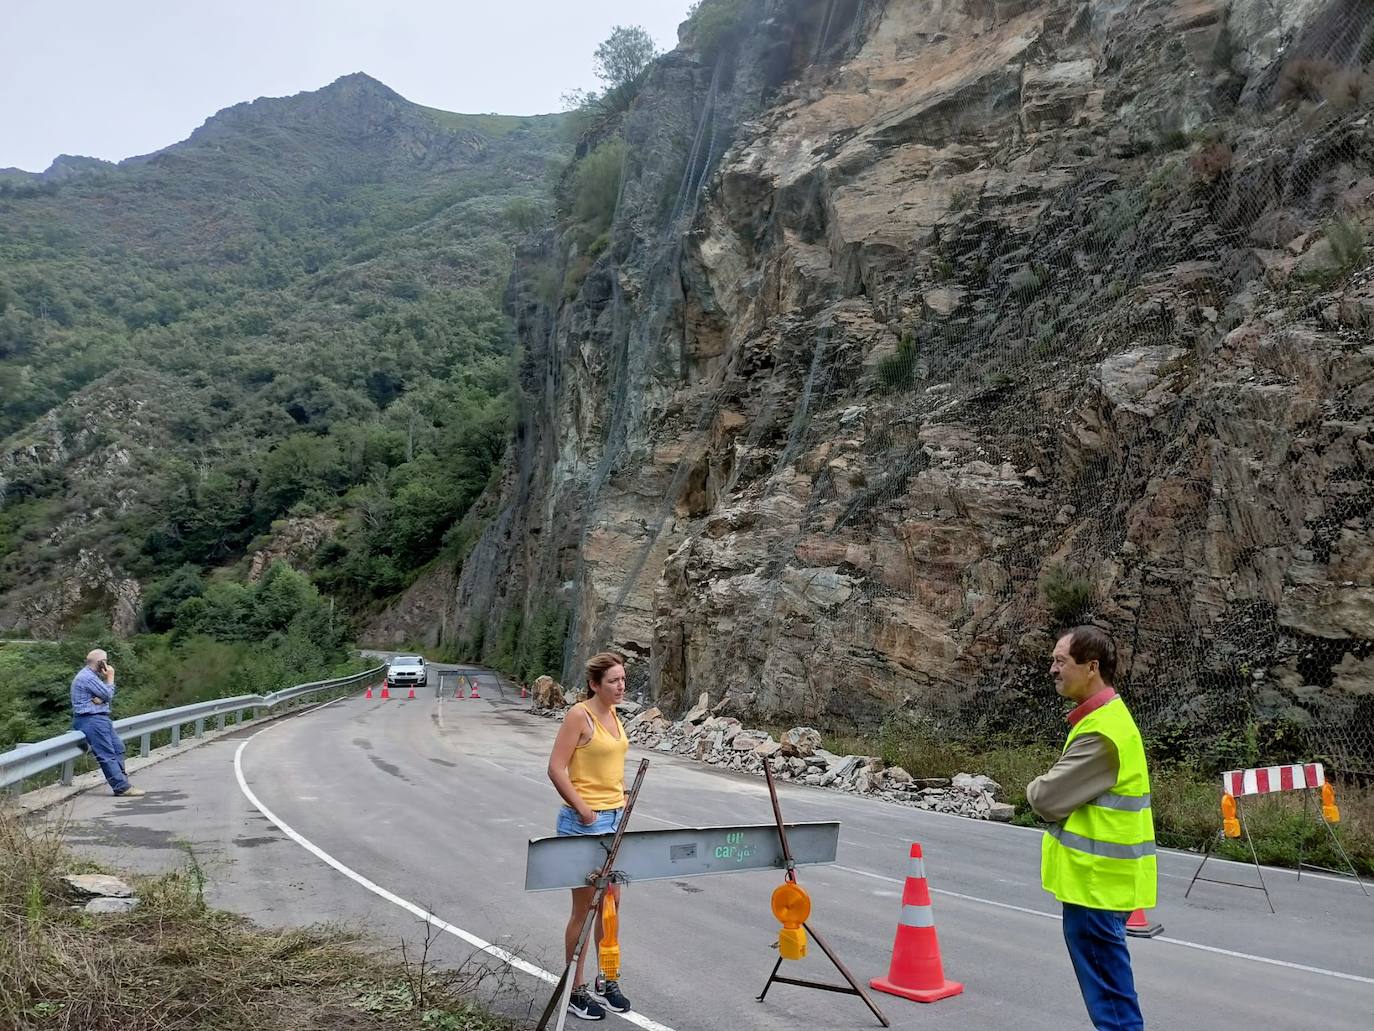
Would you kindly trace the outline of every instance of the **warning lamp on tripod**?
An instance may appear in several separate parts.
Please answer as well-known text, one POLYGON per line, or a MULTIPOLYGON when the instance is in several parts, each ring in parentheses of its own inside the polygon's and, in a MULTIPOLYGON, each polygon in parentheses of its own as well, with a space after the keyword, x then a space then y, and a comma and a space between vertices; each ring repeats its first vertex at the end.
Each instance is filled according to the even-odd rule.
POLYGON ((771 908, 774 915, 783 925, 778 941, 781 958, 791 960, 800 960, 806 956, 807 941, 805 930, 802 926, 810 915, 811 903, 808 894, 795 881, 787 881, 775 888, 771 898, 771 908))
POLYGON ((1321 792, 1322 800, 1321 806, 1323 818, 1328 824, 1335 824, 1340 822, 1340 812, 1335 800, 1334 791, 1330 783, 1323 783, 1321 792))
POLYGON ((1239 838, 1242 833, 1237 815, 1236 803, 1234 797, 1229 794, 1224 794, 1221 803, 1221 808, 1223 819, 1223 828, 1226 838, 1239 838))

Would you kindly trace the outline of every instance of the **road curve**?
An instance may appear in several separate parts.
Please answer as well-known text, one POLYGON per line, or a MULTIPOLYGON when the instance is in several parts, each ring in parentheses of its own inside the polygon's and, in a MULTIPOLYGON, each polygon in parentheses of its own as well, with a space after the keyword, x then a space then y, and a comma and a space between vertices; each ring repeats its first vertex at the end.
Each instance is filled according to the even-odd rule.
MULTIPOLYGON (((208 868, 212 901, 274 925, 340 920, 388 938, 423 939, 421 915, 433 913, 431 955, 447 965, 473 961, 474 950, 492 971, 487 983, 498 1006, 511 1013, 537 1012, 548 990, 540 975, 560 970, 565 894, 522 892, 526 840, 551 833, 558 799, 543 773, 555 725, 525 713, 517 697, 482 688, 482 699, 438 697, 432 687, 414 701, 349 699, 211 744, 142 774, 147 798, 119 801, 93 792, 76 800, 69 813, 72 840, 105 861, 150 870, 180 860, 182 839, 208 868)), ((782 785, 782 804, 789 820, 840 820, 842 827, 839 863, 802 871, 814 905, 812 922, 863 980, 887 972, 908 842, 924 844, 947 976, 965 983, 965 994, 927 1007, 877 995, 895 1028, 1059 1030, 1089 1025, 1062 944, 1055 903, 1038 888, 1038 832, 928 813, 815 789, 782 785)), ((1270 916, 1259 893, 1204 884, 1182 899, 1195 858, 1163 853, 1158 917, 1166 937, 1131 943, 1148 1025, 1173 1029, 1365 1030, 1374 1007, 1374 903, 1349 882, 1269 873, 1278 916, 1270 916)), ((686 1030, 713 1027, 850 1029, 874 1023, 857 999, 783 986, 754 1001, 774 959, 775 923, 767 905, 777 874, 751 873, 630 885, 621 918, 625 981, 640 1027, 686 1030)), ((770 813, 763 782, 655 752, 634 822, 638 828, 768 822, 770 813)), ((835 980, 816 949, 793 974, 835 980)))

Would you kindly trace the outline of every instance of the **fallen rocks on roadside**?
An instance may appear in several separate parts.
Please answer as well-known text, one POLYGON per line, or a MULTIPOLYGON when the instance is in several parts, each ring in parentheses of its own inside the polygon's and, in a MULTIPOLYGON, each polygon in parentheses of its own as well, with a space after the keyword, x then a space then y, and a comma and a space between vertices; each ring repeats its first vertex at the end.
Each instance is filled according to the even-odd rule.
MULTIPOLYGON (((739 719, 721 714, 726 708, 725 699, 712 706, 708 693, 703 693, 681 720, 671 721, 656 707, 641 708, 635 702, 621 706, 621 714, 630 742, 648 750, 681 755, 721 768, 762 776, 764 761, 772 761, 775 776, 782 780, 878 798, 924 810, 1008 823, 1015 815, 1014 807, 1002 801, 1003 788, 989 776, 960 773, 951 778, 916 778, 900 767, 889 767, 880 757, 852 755, 840 756, 822 749, 820 732, 811 727, 793 727, 778 742, 768 732, 744 727, 739 719)), ((535 704, 532 714, 561 720, 567 709, 535 704)))
POLYGON ((118 877, 100 874, 69 874, 62 877, 64 883, 72 894, 82 901, 73 907, 94 914, 113 914, 129 912, 138 907, 140 902, 129 885, 118 877))

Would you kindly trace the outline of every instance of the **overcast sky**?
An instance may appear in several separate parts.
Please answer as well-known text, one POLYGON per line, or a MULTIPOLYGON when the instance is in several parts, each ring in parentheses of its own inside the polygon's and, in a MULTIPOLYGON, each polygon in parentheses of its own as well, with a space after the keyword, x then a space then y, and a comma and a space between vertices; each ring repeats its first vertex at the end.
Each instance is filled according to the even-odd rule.
POLYGON ((595 86, 591 53, 616 24, 642 24, 666 50, 673 46, 689 0, 54 0, 4 0, 5 13, 0 31, 0 166, 42 171, 60 152, 116 160, 153 151, 182 140, 214 112, 241 101, 317 89, 350 72, 365 71, 414 102, 451 111, 532 114, 559 110, 559 97, 571 88, 595 86))

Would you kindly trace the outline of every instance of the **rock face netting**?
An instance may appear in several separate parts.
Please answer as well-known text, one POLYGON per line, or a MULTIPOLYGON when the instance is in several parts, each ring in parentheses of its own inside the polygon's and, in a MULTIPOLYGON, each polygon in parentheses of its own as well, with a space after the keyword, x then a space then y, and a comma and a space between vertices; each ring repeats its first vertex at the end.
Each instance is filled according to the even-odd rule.
MULTIPOLYGON (((634 129, 611 241, 575 298, 558 302, 531 381, 564 377, 536 393, 542 443, 526 447, 525 496, 573 526, 561 565, 478 558, 463 575, 520 582, 527 604, 556 593, 572 611, 563 680, 606 644, 631 653, 641 685, 665 711, 683 711, 704 690, 759 718, 818 725, 873 724, 898 712, 943 734, 1059 742, 1063 731, 1046 668, 1057 630, 1082 621, 1106 627, 1120 644, 1119 684, 1158 755, 1224 765, 1321 758, 1340 771, 1374 774, 1374 433, 1374 280, 1369 242, 1374 228, 1374 6, 1347 0, 1107 3, 818 3, 742 5, 759 23, 711 59, 675 54, 638 102, 679 135, 674 163, 634 129), (740 70, 760 67, 760 40, 789 54, 788 76, 747 105, 740 70), (690 80, 692 102, 671 106, 668 91, 690 80)), ((534 525, 508 505, 506 534, 534 525)))

